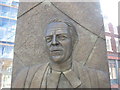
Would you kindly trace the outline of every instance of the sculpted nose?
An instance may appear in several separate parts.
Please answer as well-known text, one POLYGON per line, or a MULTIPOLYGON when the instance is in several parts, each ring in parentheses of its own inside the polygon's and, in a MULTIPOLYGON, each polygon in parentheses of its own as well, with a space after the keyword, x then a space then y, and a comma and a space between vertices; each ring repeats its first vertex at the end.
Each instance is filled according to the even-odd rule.
POLYGON ((56 35, 53 35, 52 41, 52 45, 58 45, 58 41, 57 40, 56 35))

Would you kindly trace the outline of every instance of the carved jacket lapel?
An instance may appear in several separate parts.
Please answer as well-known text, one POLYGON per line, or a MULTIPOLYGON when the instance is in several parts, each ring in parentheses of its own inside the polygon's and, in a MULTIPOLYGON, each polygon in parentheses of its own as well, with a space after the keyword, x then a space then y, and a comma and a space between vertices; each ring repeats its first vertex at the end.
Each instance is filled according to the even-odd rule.
POLYGON ((39 68, 39 69, 35 74, 31 82, 30 88, 40 88, 43 80, 43 77, 47 69, 48 65, 49 64, 47 64, 43 66, 39 68))
POLYGON ((47 88, 57 88, 59 80, 61 73, 62 72, 57 72, 52 71, 52 73, 49 73, 48 77, 47 75, 47 88))
POLYGON ((68 80, 74 89, 75 88, 76 88, 80 86, 81 85, 81 81, 73 70, 69 69, 71 70, 69 70, 65 72, 63 72, 65 76, 68 80))

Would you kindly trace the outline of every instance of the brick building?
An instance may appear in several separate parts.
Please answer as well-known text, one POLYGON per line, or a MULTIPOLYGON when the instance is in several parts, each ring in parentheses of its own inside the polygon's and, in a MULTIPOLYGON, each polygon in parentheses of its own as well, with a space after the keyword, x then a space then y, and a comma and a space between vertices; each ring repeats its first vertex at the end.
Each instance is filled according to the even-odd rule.
POLYGON ((104 20, 105 30, 106 41, 107 51, 109 66, 110 77, 111 83, 111 87, 114 88, 118 88, 120 84, 120 35, 119 30, 117 26, 112 25, 112 23, 108 22, 110 21, 104 20))

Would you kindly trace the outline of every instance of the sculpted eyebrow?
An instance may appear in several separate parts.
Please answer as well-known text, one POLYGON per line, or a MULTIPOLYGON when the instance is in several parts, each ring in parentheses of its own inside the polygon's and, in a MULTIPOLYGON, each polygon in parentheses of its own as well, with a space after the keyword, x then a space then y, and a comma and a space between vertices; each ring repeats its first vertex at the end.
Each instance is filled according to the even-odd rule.
POLYGON ((62 34, 57 34, 57 36, 64 36, 65 34, 65 36, 69 34, 66 33, 60 33, 62 34))
POLYGON ((45 38, 49 38, 53 36, 54 35, 47 35, 49 36, 45 36, 45 38))

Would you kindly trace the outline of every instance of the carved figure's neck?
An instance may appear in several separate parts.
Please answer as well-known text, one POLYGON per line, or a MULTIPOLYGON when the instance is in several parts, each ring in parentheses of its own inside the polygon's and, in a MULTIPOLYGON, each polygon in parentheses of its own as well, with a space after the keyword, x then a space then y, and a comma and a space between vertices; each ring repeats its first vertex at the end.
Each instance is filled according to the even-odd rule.
POLYGON ((55 63, 51 63, 49 64, 52 70, 60 72, 63 72, 68 70, 71 69, 72 65, 72 59, 70 57, 70 59, 63 63, 59 64, 55 63))

